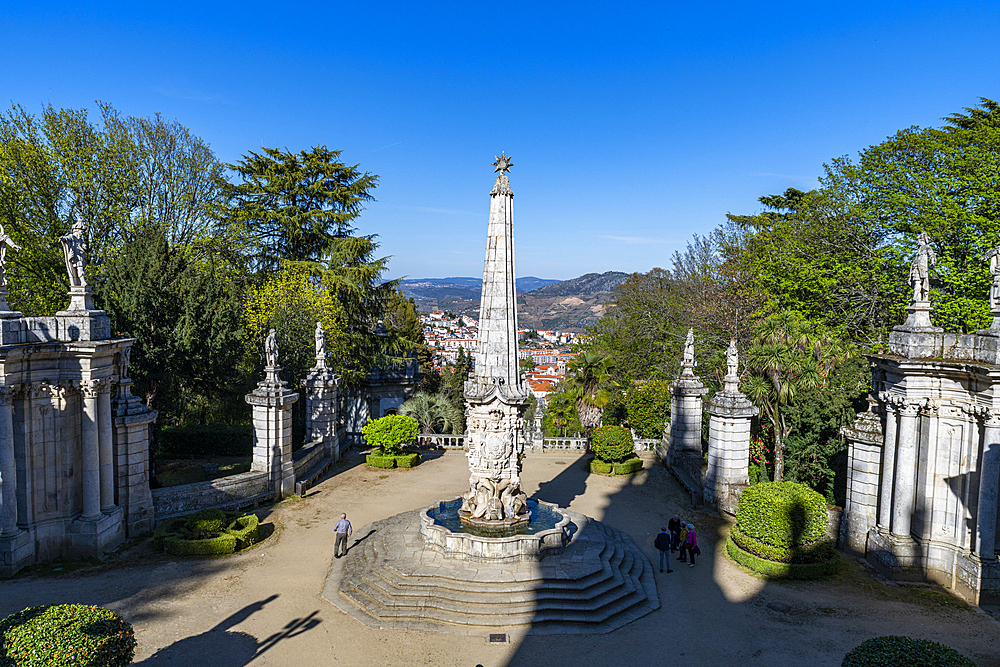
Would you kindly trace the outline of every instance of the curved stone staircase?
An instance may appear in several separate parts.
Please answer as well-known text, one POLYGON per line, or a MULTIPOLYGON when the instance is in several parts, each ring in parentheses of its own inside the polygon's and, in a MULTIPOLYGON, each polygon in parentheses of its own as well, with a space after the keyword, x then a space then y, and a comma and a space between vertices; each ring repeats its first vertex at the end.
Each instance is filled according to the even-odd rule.
POLYGON ((355 534, 362 537, 342 559, 335 560, 323 594, 327 600, 370 627, 433 631, 460 634, 477 634, 505 628, 519 633, 608 633, 660 607, 651 563, 625 534, 607 525, 570 511, 573 534, 563 553, 551 555, 538 562, 510 563, 481 563, 447 558, 425 547, 419 531, 419 509, 376 522, 355 534))

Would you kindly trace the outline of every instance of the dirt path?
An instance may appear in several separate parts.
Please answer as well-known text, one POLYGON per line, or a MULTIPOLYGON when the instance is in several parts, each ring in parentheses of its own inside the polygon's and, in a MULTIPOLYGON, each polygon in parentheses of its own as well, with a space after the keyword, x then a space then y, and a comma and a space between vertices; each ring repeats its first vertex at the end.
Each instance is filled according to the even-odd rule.
POLYGON ((524 490, 624 529, 657 562, 652 540, 659 528, 675 511, 696 522, 704 554, 695 568, 676 565, 673 574, 657 574, 662 609, 607 636, 512 637, 510 644, 489 645, 487 638, 367 629, 320 597, 332 556, 332 526, 343 511, 356 527, 463 492, 468 478, 466 459, 458 452, 431 458, 413 470, 375 471, 360 465, 358 455, 304 499, 285 502, 261 514, 278 529, 267 542, 242 554, 220 559, 196 560, 161 558, 142 545, 133 550, 123 566, 63 575, 22 577, 0 583, 0 617, 34 604, 73 602, 96 604, 114 609, 135 625, 139 646, 135 664, 147 667, 208 663, 215 667, 254 665, 442 665, 498 667, 505 665, 747 665, 823 667, 839 665, 845 653, 866 638, 884 634, 903 634, 940 641, 958 649, 984 667, 1000 667, 1000 623, 934 588, 879 585, 853 562, 839 579, 818 583, 767 583, 747 574, 729 561, 722 547, 727 523, 715 515, 691 511, 684 493, 663 468, 650 460, 644 473, 632 479, 588 476, 573 456, 528 456, 524 466, 524 490))

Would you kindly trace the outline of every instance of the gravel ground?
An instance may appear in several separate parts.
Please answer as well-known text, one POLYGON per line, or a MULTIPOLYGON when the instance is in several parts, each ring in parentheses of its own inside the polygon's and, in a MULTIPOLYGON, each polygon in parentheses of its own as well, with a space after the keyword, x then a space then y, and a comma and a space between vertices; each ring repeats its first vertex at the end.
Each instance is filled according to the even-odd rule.
POLYGON ((370 630, 320 598, 332 558, 332 526, 344 511, 355 527, 461 493, 467 488, 467 463, 461 452, 432 455, 414 470, 367 470, 357 453, 306 497, 290 500, 260 512, 263 522, 275 528, 271 538, 244 553, 217 559, 172 559, 152 552, 148 541, 135 545, 106 565, 56 573, 49 567, 0 583, 0 617, 35 604, 76 602, 107 606, 134 624, 139 646, 134 664, 149 667, 207 663, 215 667, 241 667, 245 665, 451 665, 467 667, 660 664, 695 665, 837 666, 846 652, 868 637, 892 633, 930 639, 951 645, 983 666, 1000 667, 1000 623, 937 587, 883 585, 852 560, 837 578, 825 582, 769 583, 752 576, 729 561, 723 549, 729 522, 709 512, 692 510, 684 492, 657 461, 647 460, 645 472, 633 478, 588 477, 579 458, 567 455, 530 455, 524 462, 523 485, 526 492, 606 522, 628 533, 655 564, 659 558, 651 543, 660 526, 676 512, 697 524, 703 553, 695 569, 676 563, 673 574, 657 574, 661 609, 607 636, 511 636, 508 644, 489 644, 486 636, 461 637, 435 633, 370 630))

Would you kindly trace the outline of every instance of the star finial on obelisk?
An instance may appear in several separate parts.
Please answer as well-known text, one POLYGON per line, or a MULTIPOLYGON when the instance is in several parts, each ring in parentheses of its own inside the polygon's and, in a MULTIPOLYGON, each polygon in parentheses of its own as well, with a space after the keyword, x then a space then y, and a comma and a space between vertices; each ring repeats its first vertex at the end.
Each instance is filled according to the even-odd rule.
POLYGON ((495 172, 499 171, 502 175, 505 172, 510 171, 510 167, 512 166, 512 161, 510 157, 506 156, 503 150, 500 157, 495 156, 496 160, 493 164, 495 167, 495 172))

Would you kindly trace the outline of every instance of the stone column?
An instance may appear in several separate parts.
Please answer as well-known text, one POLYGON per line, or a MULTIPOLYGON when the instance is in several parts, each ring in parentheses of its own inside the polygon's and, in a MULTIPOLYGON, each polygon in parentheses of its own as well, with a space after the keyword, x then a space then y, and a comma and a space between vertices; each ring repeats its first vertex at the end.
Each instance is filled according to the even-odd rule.
POLYGON ((982 464, 980 472, 977 512, 977 535, 975 551, 981 558, 994 558, 996 549, 996 531, 998 507, 1000 500, 1000 411, 990 410, 985 421, 982 464))
POLYGON ((338 392, 339 376, 328 370, 323 363, 323 368, 318 365, 310 370, 303 380, 303 384, 306 389, 306 442, 322 441, 326 455, 339 459, 339 449, 337 440, 338 392))
POLYGON ((98 421, 98 406, 99 382, 94 380, 83 381, 81 388, 82 403, 81 420, 83 505, 82 520, 97 520, 101 515, 101 480, 100 441, 98 421))
POLYGON ((11 387, 5 386, 0 386, 0 535, 11 535, 18 532, 17 523, 16 481, 17 477, 16 462, 14 452, 13 411, 13 392, 11 387))
POLYGON ((700 458, 702 454, 701 437, 702 426, 703 396, 709 391, 691 369, 685 369, 674 384, 673 390, 670 435, 670 457, 672 461, 683 455, 696 455, 700 458))
POLYGON ((892 522, 891 531, 894 536, 909 537, 913 510, 916 478, 917 428, 919 404, 915 402, 906 402, 901 406, 892 509, 892 522))
POLYGON ((739 390, 738 361, 736 343, 733 339, 727 352, 729 371, 725 377, 723 390, 714 396, 707 409, 710 415, 708 454, 708 466, 703 491, 709 503, 714 503, 721 510, 731 514, 735 514, 740 496, 748 484, 750 436, 751 420, 759 412, 739 390))
POLYGON ((280 366, 265 367, 266 378, 259 383, 257 388, 245 397, 246 402, 253 407, 254 438, 252 470, 268 472, 273 487, 278 498, 286 498, 294 493, 295 476, 291 450, 292 443, 291 426, 292 419, 291 414, 292 405, 300 396, 287 388, 287 383, 279 379, 280 366))
POLYGON ((98 424, 100 471, 100 504, 102 512, 109 513, 115 509, 114 480, 114 456, 112 431, 111 392, 111 384, 104 379, 98 389, 97 418, 98 424))
POLYGON ((878 504, 879 462, 883 438, 883 431, 879 417, 872 409, 872 404, 869 411, 858 414, 854 423, 840 430, 848 442, 848 482, 844 512, 841 520, 840 547, 862 554, 866 551, 867 532, 876 526, 876 512, 878 504))
POLYGON ((895 404, 886 395, 884 399, 886 412, 886 423, 883 441, 880 483, 881 484, 878 517, 878 525, 888 531, 891 526, 895 463, 896 456, 898 431, 897 427, 898 415, 895 404))

